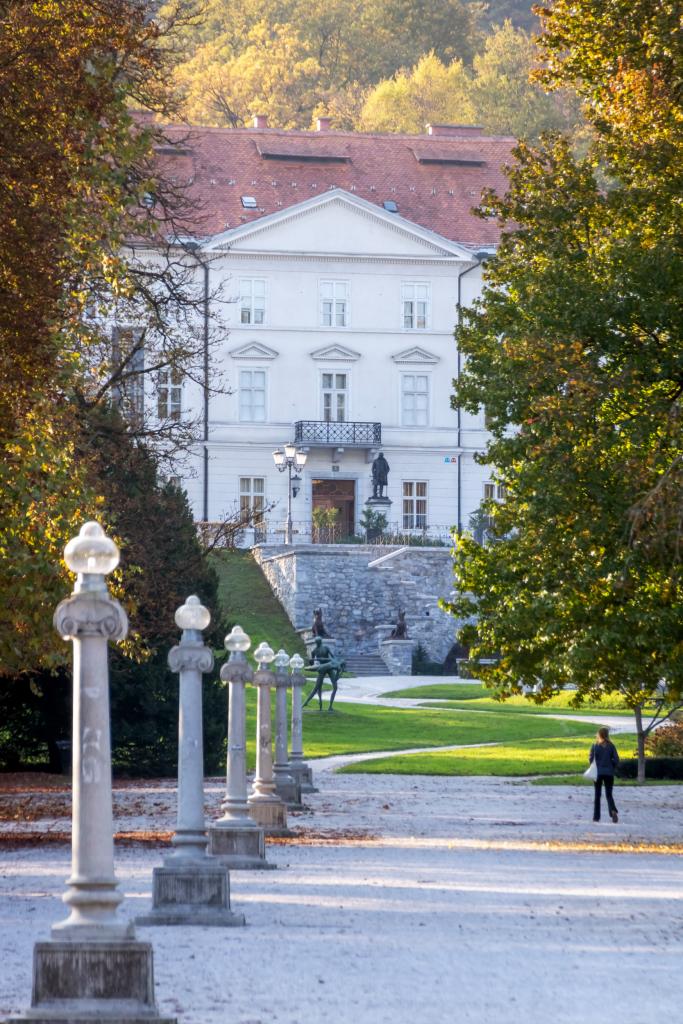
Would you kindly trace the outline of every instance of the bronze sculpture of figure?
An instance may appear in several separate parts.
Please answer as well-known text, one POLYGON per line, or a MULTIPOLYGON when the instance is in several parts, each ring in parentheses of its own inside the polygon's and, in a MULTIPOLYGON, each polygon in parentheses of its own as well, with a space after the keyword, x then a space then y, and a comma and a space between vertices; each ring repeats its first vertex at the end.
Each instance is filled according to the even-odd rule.
POLYGON ((390 639, 408 639, 407 628, 405 620, 405 611, 398 610, 398 620, 390 635, 390 639))
POLYGON ((372 464, 372 474, 373 498, 384 497, 383 490, 388 487, 388 474, 390 469, 389 465, 382 452, 380 451, 372 464))
POLYGON ((312 628, 312 633, 314 637, 328 638, 330 635, 324 626, 322 614, 322 609, 319 608, 314 610, 314 616, 312 628))
POLYGON ((333 653, 323 642, 322 637, 316 637, 315 644, 309 660, 309 666, 317 662, 318 673, 315 685, 303 705, 304 708, 317 695, 319 703, 319 710, 322 710, 322 692, 324 680, 327 675, 332 686, 330 698, 329 712, 333 712, 333 704, 337 691, 338 680, 345 667, 345 662, 334 657, 333 653))

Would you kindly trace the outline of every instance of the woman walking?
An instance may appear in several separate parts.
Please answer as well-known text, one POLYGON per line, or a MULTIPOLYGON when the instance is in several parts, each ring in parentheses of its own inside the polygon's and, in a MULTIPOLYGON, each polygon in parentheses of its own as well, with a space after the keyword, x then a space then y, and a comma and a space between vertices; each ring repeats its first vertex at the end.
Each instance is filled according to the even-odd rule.
POLYGON ((618 823, 618 813, 613 797, 614 772, 619 762, 619 756, 616 748, 609 738, 609 728, 602 727, 597 731, 596 742, 592 745, 589 755, 589 760, 591 764, 595 761, 598 773, 594 783, 594 810, 593 821, 599 821, 601 812, 601 792, 604 785, 609 814, 614 823, 618 823))

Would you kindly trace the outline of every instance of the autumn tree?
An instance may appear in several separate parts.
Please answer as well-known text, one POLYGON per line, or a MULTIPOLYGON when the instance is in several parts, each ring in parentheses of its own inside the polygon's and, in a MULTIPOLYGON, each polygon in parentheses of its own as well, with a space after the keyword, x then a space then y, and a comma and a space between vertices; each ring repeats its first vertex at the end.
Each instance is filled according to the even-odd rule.
POLYGON ((366 130, 409 132, 422 132, 426 123, 477 123, 493 134, 508 134, 535 140, 544 132, 571 128, 578 119, 578 105, 566 92, 550 94, 529 78, 539 65, 540 55, 530 35, 508 22, 495 27, 485 40, 483 50, 474 57, 470 69, 460 59, 445 65, 434 53, 422 57, 411 70, 403 70, 369 90, 358 123, 366 130))
POLYGON ((448 63, 457 58, 471 62, 477 46, 476 9, 461 0, 431 0, 417 5, 411 0, 332 0, 314 6, 307 0, 239 0, 235 3, 213 0, 205 7, 200 20, 185 33, 186 58, 179 66, 175 78, 182 95, 184 114, 191 122, 235 127, 246 124, 254 113, 268 114, 272 126, 287 128, 309 128, 316 113, 336 112, 338 127, 352 127, 361 101, 362 90, 414 62, 417 55, 433 51, 439 59, 448 63))
MULTIPOLYGON (((131 452, 140 443, 140 457, 157 461, 159 443, 187 439, 186 424, 155 422, 151 438, 144 417, 116 415, 128 411, 145 375, 152 394, 160 372, 198 373, 203 360, 202 337, 196 327, 204 296, 194 286, 197 260, 181 242, 197 212, 187 201, 182 182, 163 175, 164 151, 170 146, 154 116, 169 112, 169 48, 143 0, 100 0, 95 4, 12 1, 3 5, 0 20, 0 382, 0 678, 11 703, 22 692, 52 709, 46 720, 57 721, 55 696, 69 652, 51 628, 54 606, 72 584, 60 557, 65 544, 88 517, 101 519, 126 550, 136 517, 126 519, 110 492, 117 460, 102 468, 94 457, 97 414, 110 418, 109 432, 118 434, 111 453, 131 452)), ((179 592, 154 579, 161 619, 134 630, 125 649, 130 656, 151 658, 166 638, 168 608, 179 592)), ((187 530, 188 508, 171 498, 157 513, 166 529, 158 534, 160 560, 171 558, 174 530, 187 530)), ((144 569, 148 586, 151 565, 125 563, 114 584, 133 601, 144 569)), ((17 718, 3 714, 3 728, 18 736, 17 718)), ((121 466, 123 490, 131 478, 121 466)))

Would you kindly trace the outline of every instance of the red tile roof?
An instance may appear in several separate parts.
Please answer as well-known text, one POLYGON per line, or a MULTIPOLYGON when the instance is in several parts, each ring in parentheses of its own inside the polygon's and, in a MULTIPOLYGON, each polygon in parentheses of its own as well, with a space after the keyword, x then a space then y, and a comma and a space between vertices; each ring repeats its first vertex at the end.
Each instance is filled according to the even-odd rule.
POLYGON ((341 188, 381 207, 385 200, 395 200, 400 215, 455 242, 474 247, 495 243, 499 237, 498 223, 473 216, 472 208, 478 204, 483 187, 505 190, 504 164, 510 162, 514 138, 479 135, 471 129, 459 135, 448 133, 429 135, 366 134, 334 131, 312 132, 249 128, 235 129, 168 127, 166 133, 172 145, 160 149, 160 158, 166 171, 179 181, 190 181, 190 191, 201 210, 192 229, 198 235, 213 235, 245 224, 337 187, 341 188), (241 196, 254 196, 258 208, 253 211, 243 208, 241 196))

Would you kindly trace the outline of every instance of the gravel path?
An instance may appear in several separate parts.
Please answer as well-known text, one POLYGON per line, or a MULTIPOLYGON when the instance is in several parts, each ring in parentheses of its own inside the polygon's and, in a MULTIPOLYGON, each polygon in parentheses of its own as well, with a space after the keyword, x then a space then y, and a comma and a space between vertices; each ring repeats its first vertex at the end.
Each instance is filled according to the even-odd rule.
MULTIPOLYGON (((308 810, 289 817, 298 840, 267 847, 279 871, 231 873, 232 907, 246 913, 246 929, 138 928, 138 936, 153 941, 158 1004, 163 1014, 176 1014, 182 1024, 507 1024, 581 1024, 600 1015, 627 1024, 677 1020, 683 998, 683 860, 681 856, 682 787, 618 788, 620 823, 591 823, 591 789, 535 786, 526 780, 355 775, 334 774, 335 759, 312 762, 319 792, 307 797, 308 810)), ((66 912, 61 899, 69 869, 68 844, 0 848, 0 1018, 26 1008, 30 998, 32 948, 66 912)), ((176 787, 167 780, 152 780, 115 788, 116 828, 125 830, 173 828, 176 787)), ((130 917, 149 908, 152 868, 161 862, 163 847, 117 847, 117 872, 126 897, 120 913, 130 917)), ((26 797, 24 822, 4 822, 4 829, 68 830, 68 801, 49 818, 49 793, 26 797)), ((207 781, 207 816, 216 817, 224 786, 216 779, 207 781)), ((366 679, 357 681, 364 700, 373 698, 366 679)))

